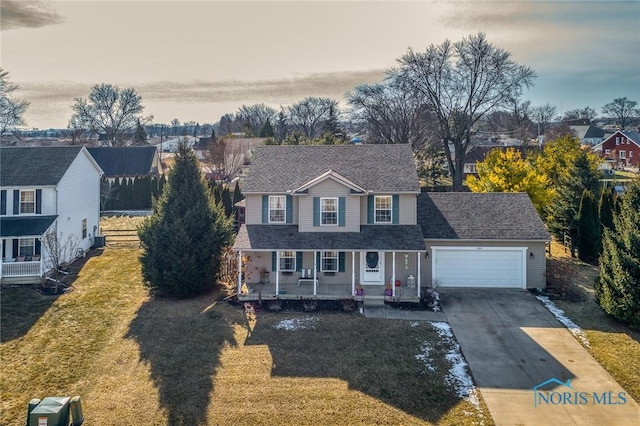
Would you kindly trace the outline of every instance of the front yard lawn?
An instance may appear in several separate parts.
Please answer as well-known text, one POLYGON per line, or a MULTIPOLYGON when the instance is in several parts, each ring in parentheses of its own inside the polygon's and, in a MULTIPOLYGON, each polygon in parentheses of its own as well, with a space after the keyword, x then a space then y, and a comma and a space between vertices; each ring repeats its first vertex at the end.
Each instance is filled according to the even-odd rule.
POLYGON ((559 271, 564 277, 563 281, 549 287, 546 291, 555 305, 564 311, 570 319, 583 329, 589 342, 587 349, 592 355, 636 401, 640 401, 640 331, 632 329, 604 313, 595 300, 594 291, 594 282, 598 275, 598 268, 570 258, 564 251, 562 247, 554 242, 552 246, 552 258, 548 259, 550 271, 559 271))
POLYGON ((86 424, 99 425, 169 424, 173 425, 236 424, 493 424, 482 400, 479 407, 459 397, 447 380, 451 366, 446 356, 452 344, 441 338, 430 323, 367 319, 357 313, 328 312, 308 314, 293 312, 257 312, 254 317, 210 294, 196 299, 179 301, 149 298, 141 282, 137 249, 106 250, 88 259, 74 283, 75 291, 53 298, 39 295, 34 289, 10 288, 2 290, 1 332, 0 423, 7 425, 24 425, 27 402, 34 397, 81 395, 86 424))

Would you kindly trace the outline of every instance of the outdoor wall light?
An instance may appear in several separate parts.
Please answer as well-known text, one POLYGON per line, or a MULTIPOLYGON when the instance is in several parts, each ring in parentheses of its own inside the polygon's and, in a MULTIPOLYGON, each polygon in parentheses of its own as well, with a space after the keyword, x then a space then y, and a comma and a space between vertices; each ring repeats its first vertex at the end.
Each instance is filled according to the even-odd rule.
POLYGON ((426 260, 427 259, 429 259, 430 255, 428 251, 425 253, 426 260))
POLYGON ((534 258, 535 257, 533 252, 530 252, 530 256, 529 256, 532 261, 534 258))

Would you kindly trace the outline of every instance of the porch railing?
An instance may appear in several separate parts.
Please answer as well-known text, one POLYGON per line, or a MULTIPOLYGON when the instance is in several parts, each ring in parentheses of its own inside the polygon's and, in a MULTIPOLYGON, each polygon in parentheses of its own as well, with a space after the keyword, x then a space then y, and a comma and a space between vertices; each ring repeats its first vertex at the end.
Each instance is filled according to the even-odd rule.
POLYGON ((2 277, 18 277, 41 276, 41 261, 24 261, 22 262, 12 262, 2 263, 2 277))

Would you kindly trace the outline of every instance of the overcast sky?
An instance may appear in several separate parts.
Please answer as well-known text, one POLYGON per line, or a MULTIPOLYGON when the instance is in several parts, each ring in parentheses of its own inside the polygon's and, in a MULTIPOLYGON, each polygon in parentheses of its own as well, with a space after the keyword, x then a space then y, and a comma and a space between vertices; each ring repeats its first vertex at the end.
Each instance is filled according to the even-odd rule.
POLYGON ((87 97, 93 84, 106 83, 135 88, 155 122, 166 123, 175 118, 213 124, 225 113, 233 113, 243 104, 265 103, 278 108, 310 96, 332 97, 345 106, 343 94, 360 84, 379 82, 409 46, 416 50, 483 31, 492 43, 511 52, 517 61, 532 68, 539 74, 534 88, 523 94, 536 105, 548 102, 564 110, 590 105, 600 113, 601 106, 620 96, 640 101, 640 1, 413 1, 345 1, 323 2, 297 1, 173 1, 153 0, 131 1, 53 1, 1 0, 1 66, 10 73, 10 78, 22 87, 15 94, 32 102, 25 117, 30 128, 66 127, 74 97, 87 97))

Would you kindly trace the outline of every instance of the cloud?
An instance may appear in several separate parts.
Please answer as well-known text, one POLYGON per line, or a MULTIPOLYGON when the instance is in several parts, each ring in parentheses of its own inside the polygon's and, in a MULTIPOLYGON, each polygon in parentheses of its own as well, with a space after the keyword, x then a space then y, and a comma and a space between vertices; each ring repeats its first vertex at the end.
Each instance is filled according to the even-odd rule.
MULTIPOLYGON (((328 97, 342 102, 346 93, 359 85, 378 83, 386 76, 383 69, 366 71, 349 71, 301 75, 286 79, 280 79, 256 81, 166 81, 135 84, 123 82, 104 82, 119 86, 120 88, 133 87, 142 98, 146 114, 153 114, 158 122, 168 122, 171 118, 179 116, 186 120, 192 120, 201 122, 212 122, 226 113, 234 113, 242 104, 264 103, 276 108, 293 104, 308 96, 328 97)), ((25 82, 20 82, 21 96, 30 101, 32 106, 27 110, 27 120, 30 126, 43 128, 54 127, 65 127, 72 112, 71 107, 75 98, 87 98, 91 89, 91 84, 66 81, 62 82, 25 82)))
POLYGON ((2 22, 2 30, 6 30, 24 28, 38 28, 62 23, 64 19, 58 12, 47 4, 48 2, 37 0, 23 0, 19 1, 3 0, 0 4, 0 15, 2 22))

